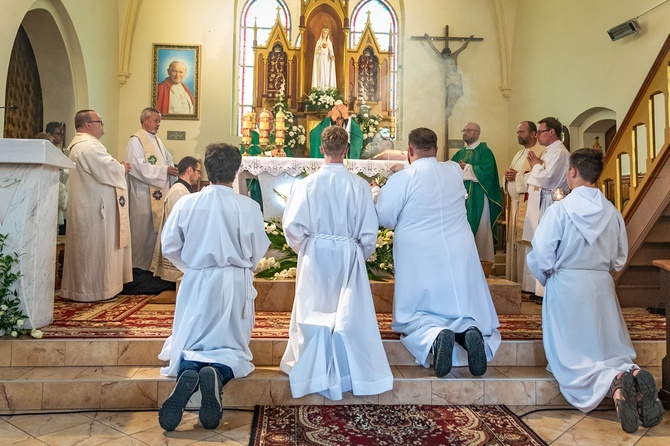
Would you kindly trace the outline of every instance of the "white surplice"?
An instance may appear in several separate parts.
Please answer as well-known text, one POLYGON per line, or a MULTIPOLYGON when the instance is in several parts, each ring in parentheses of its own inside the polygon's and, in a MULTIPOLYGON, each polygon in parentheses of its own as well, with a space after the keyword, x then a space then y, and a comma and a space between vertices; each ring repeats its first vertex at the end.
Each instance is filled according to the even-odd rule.
POLYGON ((615 376, 620 372, 636 367, 633 362, 636 355, 620 309, 611 272, 620 270, 624 266, 628 251, 625 225, 621 215, 597 188, 578 187, 565 198, 547 209, 532 240, 533 250, 528 256, 528 266, 546 290, 542 310, 543 343, 548 363, 548 370, 554 374, 563 395, 570 404, 585 412, 594 409, 606 395, 615 376))
POLYGON ((132 265, 130 244, 120 249, 119 226, 119 215, 116 189, 127 189, 124 167, 113 158, 99 140, 90 134, 77 133, 70 144, 70 159, 76 164, 76 168, 69 171, 69 203, 67 211, 67 227, 61 296, 65 298, 83 302, 109 299, 121 292, 124 283, 132 281, 132 265))
POLYGON ((378 231, 378 223, 368 182, 346 170, 343 164, 325 164, 320 170, 298 183, 289 197, 283 216, 283 225, 287 243, 299 254, 295 297, 290 324, 288 344, 279 368, 288 374, 293 397, 298 398, 317 391, 332 400, 341 400, 343 392, 352 390, 354 395, 371 395, 385 392, 393 388, 393 378, 381 340, 365 264, 365 260, 375 251, 378 231))
MULTIPOLYGON (((463 184, 463 171, 457 163, 450 161, 442 163, 431 157, 418 159, 403 170, 392 175, 380 192, 376 204, 380 225, 394 230, 395 286, 392 329, 401 334, 401 341, 421 365, 428 367, 430 363, 429 353, 434 340, 442 329, 447 328, 455 332, 462 332, 471 326, 478 326, 484 337, 487 360, 491 360, 500 344, 499 323, 482 268, 472 232, 466 218, 465 201, 466 190, 463 184)), ((453 364, 457 366, 467 365, 467 352, 457 344, 453 352, 453 364)))
POLYGON ((507 223, 506 266, 506 279, 520 283, 523 291, 531 291, 535 289, 535 279, 526 264, 526 257, 530 250, 530 242, 522 240, 523 227, 528 203, 528 186, 526 182, 526 175, 531 169, 526 157, 531 150, 539 157, 543 155, 544 147, 536 143, 533 148, 523 148, 517 152, 509 167, 517 172, 514 181, 506 181, 505 189, 509 199, 509 206, 506 219, 507 223))
POLYGON ((169 361, 169 366, 161 368, 161 375, 176 376, 182 360, 224 364, 232 368, 235 378, 245 377, 254 369, 249 343, 254 322, 254 300, 257 293, 253 286, 253 271, 269 246, 259 205, 249 198, 235 193, 232 188, 220 185, 210 185, 201 192, 187 195, 179 199, 165 223, 161 238, 163 255, 184 273, 177 297, 172 334, 166 341, 159 356, 160 360, 169 361))
POLYGON ((130 230, 132 247, 133 267, 149 271, 158 234, 154 229, 152 215, 150 191, 150 186, 161 188, 165 197, 170 187, 170 179, 167 173, 167 166, 174 166, 173 158, 157 136, 140 129, 154 145, 157 156, 156 164, 151 164, 145 160, 145 153, 139 138, 132 136, 127 143, 125 161, 131 165, 131 170, 128 176, 130 230))

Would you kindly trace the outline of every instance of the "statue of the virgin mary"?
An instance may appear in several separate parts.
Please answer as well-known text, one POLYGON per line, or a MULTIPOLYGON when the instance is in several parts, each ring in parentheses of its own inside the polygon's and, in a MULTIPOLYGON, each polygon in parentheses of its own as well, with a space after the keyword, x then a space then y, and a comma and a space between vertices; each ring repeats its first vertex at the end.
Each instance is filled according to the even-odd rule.
POLYGON ((330 32, 328 28, 323 28, 320 37, 317 41, 314 53, 314 57, 312 77, 312 88, 316 88, 320 90, 325 90, 329 88, 337 88, 335 66, 335 57, 332 43, 330 37, 330 32))

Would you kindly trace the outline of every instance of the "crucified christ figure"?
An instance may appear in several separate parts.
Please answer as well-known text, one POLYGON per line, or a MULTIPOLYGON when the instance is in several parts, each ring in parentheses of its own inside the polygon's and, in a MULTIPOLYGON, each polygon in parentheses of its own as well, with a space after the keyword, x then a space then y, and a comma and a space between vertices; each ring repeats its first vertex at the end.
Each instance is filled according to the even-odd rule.
POLYGON ((453 52, 448 48, 448 43, 442 51, 438 50, 433 43, 431 38, 427 33, 423 35, 432 49, 441 57, 445 71, 446 93, 446 117, 449 118, 451 116, 453 108, 459 98, 463 96, 462 79, 458 71, 457 62, 458 55, 467 47, 474 37, 473 34, 464 42, 460 48, 453 52))

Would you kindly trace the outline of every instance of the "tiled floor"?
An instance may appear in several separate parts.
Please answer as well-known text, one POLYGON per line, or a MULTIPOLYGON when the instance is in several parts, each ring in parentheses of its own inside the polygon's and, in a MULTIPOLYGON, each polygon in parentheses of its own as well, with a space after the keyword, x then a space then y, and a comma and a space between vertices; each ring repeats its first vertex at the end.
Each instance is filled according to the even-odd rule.
MULTIPOLYGON (((201 445, 214 443, 233 446, 248 445, 253 415, 252 411, 226 410, 220 426, 215 430, 205 430, 198 424, 197 413, 186 412, 180 426, 174 432, 166 433, 158 425, 157 412, 98 412, 44 415, 21 415, 0 417, 0 438, 3 445, 25 446, 40 445, 69 446, 97 445, 116 446, 165 445, 201 445)), ((666 414, 664 420, 660 425, 650 429, 641 428, 634 434, 627 434, 623 432, 613 410, 594 412, 587 416, 576 410, 559 410, 552 408, 546 410, 537 406, 514 406, 510 408, 520 415, 540 409, 521 418, 546 441, 553 445, 600 445, 615 446, 619 445, 666 446, 670 443, 670 415, 666 414)))

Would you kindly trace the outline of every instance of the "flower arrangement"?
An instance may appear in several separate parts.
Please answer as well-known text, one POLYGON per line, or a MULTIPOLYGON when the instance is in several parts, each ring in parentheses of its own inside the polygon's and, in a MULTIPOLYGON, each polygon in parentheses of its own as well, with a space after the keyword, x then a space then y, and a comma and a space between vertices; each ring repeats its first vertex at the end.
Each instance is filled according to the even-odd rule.
MULTIPOLYGON (((21 328, 24 324, 27 317, 20 308, 20 303, 15 285, 21 274, 12 270, 19 262, 19 253, 7 254, 4 253, 7 236, 6 234, 0 234, 0 337, 8 332, 13 337, 18 337, 19 334, 27 332, 27 330, 21 328)), ((36 338, 41 338, 43 333, 39 330, 33 329, 30 334, 36 338)))
POLYGON ((343 97, 336 88, 331 88, 324 90, 320 90, 316 88, 312 88, 306 98, 305 105, 305 109, 308 111, 322 111, 331 110, 337 100, 343 100, 343 97))
MULTIPOLYGON (((269 257, 261 259, 256 270, 255 277, 264 279, 277 280, 295 278, 298 255, 290 248, 286 242, 284 231, 280 221, 276 218, 265 222, 265 230, 270 240, 270 252, 277 253, 277 257, 269 257)), ((366 262, 369 279, 381 281, 393 277, 394 272, 393 259, 393 231, 379 227, 376 250, 366 262)))
MULTIPOLYGON (((276 115, 280 110, 284 112, 286 118, 285 146, 293 150, 295 149, 297 145, 304 145, 306 141, 306 134, 304 126, 296 123, 296 120, 294 115, 288 108, 286 101, 282 100, 274 105, 272 111, 273 115, 273 119, 276 118, 276 115)), ((274 130, 273 130, 270 137, 272 142, 274 142, 274 130)))
POLYGON ((379 130, 379 126, 382 120, 381 115, 375 115, 371 114, 371 107, 364 102, 359 107, 359 112, 350 116, 354 121, 358 123, 361 129, 363 137, 363 151, 370 151, 374 136, 379 130))

